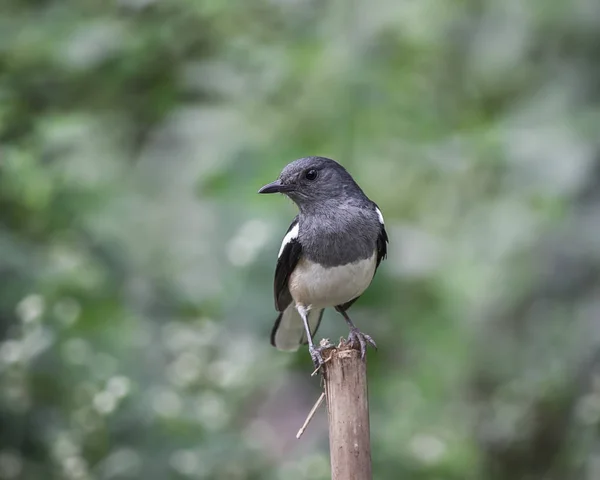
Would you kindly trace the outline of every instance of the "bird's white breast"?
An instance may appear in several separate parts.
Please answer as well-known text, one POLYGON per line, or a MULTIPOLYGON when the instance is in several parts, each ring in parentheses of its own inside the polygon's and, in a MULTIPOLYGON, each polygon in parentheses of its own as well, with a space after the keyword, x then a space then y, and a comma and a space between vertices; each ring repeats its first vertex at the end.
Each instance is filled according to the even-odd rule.
POLYGON ((288 286, 293 299, 296 303, 312 308, 322 308, 340 305, 357 297, 363 293, 372 281, 376 266, 376 252, 370 258, 360 260, 356 262, 334 267, 325 267, 304 258, 300 260, 290 277, 288 286))

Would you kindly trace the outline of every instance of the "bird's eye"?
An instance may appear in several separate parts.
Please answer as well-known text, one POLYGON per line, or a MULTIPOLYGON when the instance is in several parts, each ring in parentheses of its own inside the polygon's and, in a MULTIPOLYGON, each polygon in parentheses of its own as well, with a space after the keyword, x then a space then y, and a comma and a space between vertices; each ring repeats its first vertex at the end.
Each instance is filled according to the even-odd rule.
POLYGON ((309 169, 311 170, 306 171, 305 176, 306 179, 310 181, 312 181, 316 179, 318 174, 317 170, 313 169, 309 169))

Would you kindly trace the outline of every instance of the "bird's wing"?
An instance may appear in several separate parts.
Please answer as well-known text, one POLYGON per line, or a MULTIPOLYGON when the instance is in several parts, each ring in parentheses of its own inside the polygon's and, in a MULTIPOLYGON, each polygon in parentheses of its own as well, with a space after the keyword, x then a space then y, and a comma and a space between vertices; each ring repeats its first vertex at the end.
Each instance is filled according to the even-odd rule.
POLYGON ((375 208, 379 218, 380 222, 380 229, 378 237, 376 246, 377 250, 377 261, 376 267, 377 269, 382 260, 387 257, 387 245, 389 241, 387 233, 385 227, 383 216, 380 210, 376 204, 375 208))
POLYGON ((274 283, 274 292, 275 306, 277 311, 282 312, 292 303, 292 298, 288 288, 288 284, 289 278, 300 258, 302 252, 302 248, 298 238, 299 225, 297 216, 292 222, 282 242, 278 257, 275 274, 274 283))
MULTIPOLYGON (((307 339, 302 319, 296 309, 288 287, 289 278, 300 258, 302 251, 302 247, 298 240, 298 217, 296 217, 291 224, 282 242, 279 254, 275 273, 274 286, 275 307, 280 313, 276 320, 271 333, 271 344, 280 350, 295 351, 302 344, 307 344, 307 339)), ((324 309, 319 310, 311 310, 308 315, 308 321, 312 336, 314 336, 320 324, 324 309)))

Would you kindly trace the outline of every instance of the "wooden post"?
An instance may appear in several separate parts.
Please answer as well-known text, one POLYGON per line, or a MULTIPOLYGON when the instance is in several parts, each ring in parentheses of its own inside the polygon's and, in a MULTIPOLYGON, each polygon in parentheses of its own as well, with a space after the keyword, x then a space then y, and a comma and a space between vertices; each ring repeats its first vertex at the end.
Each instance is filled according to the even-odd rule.
POLYGON ((372 480, 371 463, 370 433, 366 368, 366 362, 360 358, 360 352, 343 343, 336 348, 329 349, 322 354, 324 358, 332 357, 325 363, 323 374, 328 414, 332 480, 372 480))

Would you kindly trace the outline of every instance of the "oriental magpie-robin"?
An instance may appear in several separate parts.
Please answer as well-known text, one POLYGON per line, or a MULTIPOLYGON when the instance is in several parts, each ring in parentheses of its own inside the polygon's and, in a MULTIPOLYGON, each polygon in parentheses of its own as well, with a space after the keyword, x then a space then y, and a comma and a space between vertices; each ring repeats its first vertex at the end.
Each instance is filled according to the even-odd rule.
POLYGON ((274 283, 275 308, 279 313, 271 333, 271 344, 281 350, 296 351, 301 344, 308 344, 311 357, 317 367, 323 363, 321 352, 312 342, 320 323, 325 307, 334 307, 343 316, 350 329, 348 341, 359 345, 363 359, 368 344, 377 347, 370 336, 359 331, 347 314, 348 308, 360 297, 370 284, 381 261, 386 257, 388 239, 382 214, 377 205, 367 197, 344 167, 330 159, 319 157, 308 157, 296 160, 286 166, 277 180, 262 187, 258 193, 282 193, 292 199, 299 208, 299 213, 292 222, 282 242, 277 261, 274 283))

